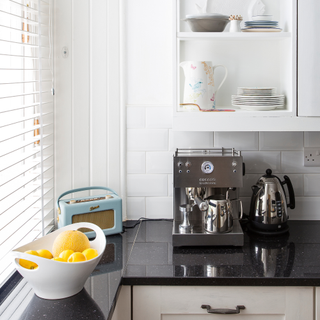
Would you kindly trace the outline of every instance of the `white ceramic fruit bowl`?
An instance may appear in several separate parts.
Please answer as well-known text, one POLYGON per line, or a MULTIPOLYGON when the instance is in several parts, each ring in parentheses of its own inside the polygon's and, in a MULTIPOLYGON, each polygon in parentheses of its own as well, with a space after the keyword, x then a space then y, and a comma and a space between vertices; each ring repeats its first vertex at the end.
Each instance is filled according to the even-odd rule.
POLYGON ((83 222, 69 225, 59 229, 39 239, 18 248, 14 249, 11 253, 14 258, 15 265, 19 273, 29 282, 37 296, 44 299, 62 299, 76 294, 82 290, 87 279, 99 262, 106 247, 106 238, 104 233, 100 227, 91 223, 83 222), (52 246, 55 239, 61 232, 68 230, 77 230, 80 228, 88 228, 96 231, 96 238, 90 242, 90 247, 98 250, 98 256, 88 261, 71 263, 55 261, 24 253, 24 251, 46 249, 52 252, 52 246), (19 263, 19 259, 23 259, 31 261, 37 264, 38 268, 31 270, 22 267, 19 263))

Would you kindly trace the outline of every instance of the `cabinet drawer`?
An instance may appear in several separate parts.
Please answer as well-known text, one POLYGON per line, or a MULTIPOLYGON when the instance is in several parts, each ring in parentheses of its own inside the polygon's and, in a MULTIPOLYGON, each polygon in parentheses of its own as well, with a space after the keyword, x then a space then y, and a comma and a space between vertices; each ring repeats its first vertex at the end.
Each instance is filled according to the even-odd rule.
POLYGON ((133 302, 134 320, 141 319, 149 319, 176 320, 183 319, 192 320, 201 318, 220 319, 222 315, 212 314, 208 314, 206 309, 201 308, 202 305, 210 305, 212 309, 234 309, 238 305, 244 305, 245 309, 238 314, 223 315, 223 319, 227 320, 232 319, 236 316, 239 319, 289 319, 291 320, 296 319, 313 320, 313 287, 233 287, 175 286, 136 286, 133 291, 133 302))

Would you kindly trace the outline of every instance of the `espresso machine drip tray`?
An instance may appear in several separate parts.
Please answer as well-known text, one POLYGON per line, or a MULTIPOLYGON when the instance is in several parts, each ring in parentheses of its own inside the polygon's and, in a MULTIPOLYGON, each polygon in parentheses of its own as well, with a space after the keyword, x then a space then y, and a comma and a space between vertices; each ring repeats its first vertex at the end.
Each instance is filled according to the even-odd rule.
MULTIPOLYGON (((181 233, 179 226, 181 222, 174 221, 173 226, 173 236, 172 238, 174 247, 189 246, 244 246, 244 234, 239 221, 234 219, 233 222, 233 228, 230 232, 226 233, 210 233, 205 230, 203 225, 195 224, 192 229, 190 233, 181 233)), ((191 226, 194 221, 190 221, 191 226)))
POLYGON ((173 193, 173 213, 174 217, 173 230, 173 246, 243 246, 244 242, 244 235, 239 221, 242 217, 243 212, 242 207, 242 203, 239 197, 239 190, 243 185, 243 177, 245 170, 241 152, 237 151, 232 148, 214 148, 212 149, 177 149, 174 156, 173 163, 173 184, 174 188, 173 193))

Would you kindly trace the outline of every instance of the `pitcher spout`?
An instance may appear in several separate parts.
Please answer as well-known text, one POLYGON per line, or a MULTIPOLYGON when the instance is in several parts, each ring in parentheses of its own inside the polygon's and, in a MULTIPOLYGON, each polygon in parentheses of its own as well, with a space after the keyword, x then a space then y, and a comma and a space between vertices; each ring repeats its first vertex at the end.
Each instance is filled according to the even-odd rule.
POLYGON ((185 67, 188 65, 188 61, 184 61, 179 64, 181 68, 182 67, 185 71, 185 67))

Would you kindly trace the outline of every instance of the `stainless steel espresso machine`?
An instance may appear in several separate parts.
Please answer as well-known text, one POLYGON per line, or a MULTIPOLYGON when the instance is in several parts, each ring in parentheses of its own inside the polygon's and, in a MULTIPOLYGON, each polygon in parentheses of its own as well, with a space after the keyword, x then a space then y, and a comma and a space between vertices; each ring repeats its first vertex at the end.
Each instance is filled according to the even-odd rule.
POLYGON ((173 213, 174 217, 173 230, 173 246, 242 246, 244 241, 244 235, 239 221, 242 217, 242 203, 239 199, 239 190, 243 185, 244 165, 242 156, 240 151, 237 151, 232 148, 214 148, 210 149, 177 149, 174 156, 174 177, 173 213))

